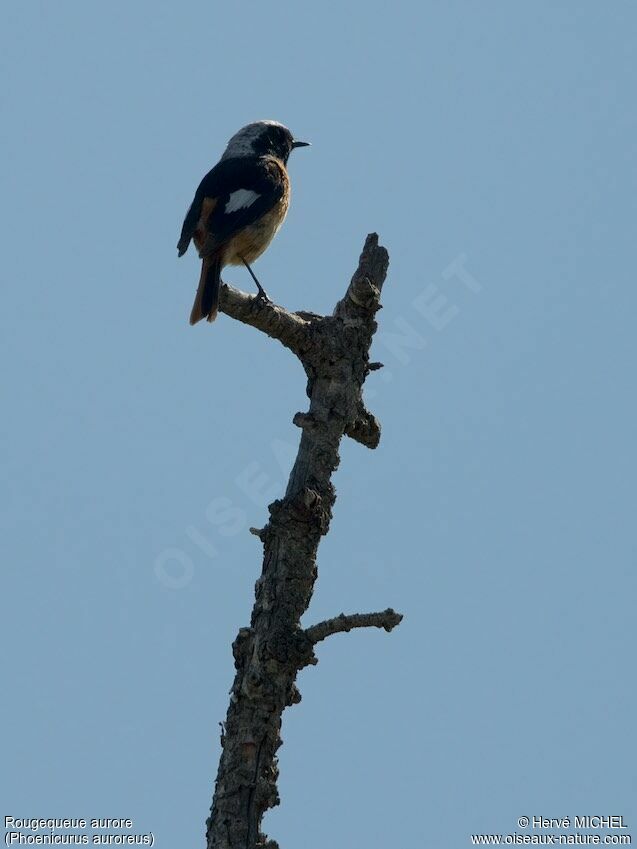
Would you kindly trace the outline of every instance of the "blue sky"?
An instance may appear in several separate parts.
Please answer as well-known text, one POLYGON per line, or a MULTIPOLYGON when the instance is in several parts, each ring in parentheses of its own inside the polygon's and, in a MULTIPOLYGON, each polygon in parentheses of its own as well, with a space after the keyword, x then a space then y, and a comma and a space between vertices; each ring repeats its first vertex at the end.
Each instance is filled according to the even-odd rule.
MULTIPOLYGON (((187 326, 199 268, 194 254, 177 261, 175 243, 195 187, 236 129, 254 118, 278 118, 314 145, 292 157, 293 203, 284 228, 255 269, 272 298, 289 307, 329 312, 344 290, 367 232, 377 230, 392 259, 373 356, 387 365, 368 379, 368 403, 384 425, 377 452, 344 442, 334 523, 319 552, 319 579, 306 624, 340 613, 395 607, 406 615, 399 630, 338 636, 319 647, 320 664, 299 676, 303 703, 286 712, 280 757, 282 806, 267 816, 266 831, 284 847, 466 846, 473 832, 515 832, 518 816, 618 813, 635 829, 635 313, 635 5, 627 2, 270 3, 26 2, 4 7, 0 56, 5 120, 1 151, 4 302, 0 317, 4 383, 2 509, 4 630, 3 815, 129 817, 161 847, 200 846, 219 754, 218 723, 225 715, 232 674, 231 640, 249 618, 261 547, 246 529, 265 522, 267 502, 281 492, 299 435, 291 416, 306 405, 304 376, 291 354, 261 335, 222 316, 214 326, 187 326), (473 285, 448 270, 463 266, 473 285)), ((232 268, 225 278, 252 292, 246 272, 232 268)))

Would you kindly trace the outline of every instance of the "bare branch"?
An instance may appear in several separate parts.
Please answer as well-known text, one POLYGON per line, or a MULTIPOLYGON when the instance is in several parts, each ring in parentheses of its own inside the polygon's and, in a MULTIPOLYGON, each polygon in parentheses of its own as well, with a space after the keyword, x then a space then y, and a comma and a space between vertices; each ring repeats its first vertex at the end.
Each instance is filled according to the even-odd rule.
POLYGON ((403 618, 402 614, 398 614, 393 609, 389 608, 384 611, 364 614, 353 614, 347 615, 343 614, 305 629, 305 633, 313 645, 336 633, 348 632, 356 628, 373 627, 384 628, 388 633, 401 622, 403 618))
POLYGON ((220 310, 229 316, 253 327, 276 339, 300 357, 303 352, 308 339, 309 320, 276 304, 259 299, 256 295, 250 295, 227 284, 223 284, 220 293, 220 310))

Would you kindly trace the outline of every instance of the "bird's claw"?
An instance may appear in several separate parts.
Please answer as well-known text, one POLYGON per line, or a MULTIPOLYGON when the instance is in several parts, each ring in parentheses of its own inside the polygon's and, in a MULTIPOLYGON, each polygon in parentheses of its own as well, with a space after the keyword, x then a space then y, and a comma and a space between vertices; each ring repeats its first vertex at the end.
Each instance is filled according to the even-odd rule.
POLYGON ((260 306, 267 304, 272 304, 271 300, 264 289, 260 286, 258 292, 254 297, 254 303, 260 306))

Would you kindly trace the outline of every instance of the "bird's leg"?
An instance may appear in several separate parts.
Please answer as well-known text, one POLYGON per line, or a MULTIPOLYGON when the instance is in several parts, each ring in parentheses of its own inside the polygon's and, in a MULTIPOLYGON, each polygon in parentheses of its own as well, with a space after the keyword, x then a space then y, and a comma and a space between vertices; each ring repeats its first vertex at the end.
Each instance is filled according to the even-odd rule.
POLYGON ((269 297, 257 278, 247 261, 242 257, 240 258, 249 272, 257 287, 258 291, 257 300, 267 303, 272 303, 269 297))

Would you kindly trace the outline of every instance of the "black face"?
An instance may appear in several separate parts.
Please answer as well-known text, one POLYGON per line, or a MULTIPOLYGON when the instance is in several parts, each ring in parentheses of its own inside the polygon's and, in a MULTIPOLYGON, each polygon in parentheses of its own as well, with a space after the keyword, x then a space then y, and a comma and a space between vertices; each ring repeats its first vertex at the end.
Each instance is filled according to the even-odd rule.
POLYGON ((282 126, 276 125, 271 125, 267 127, 253 143, 253 148, 256 155, 272 155, 286 163, 291 152, 294 146, 294 141, 292 135, 288 129, 282 126))

